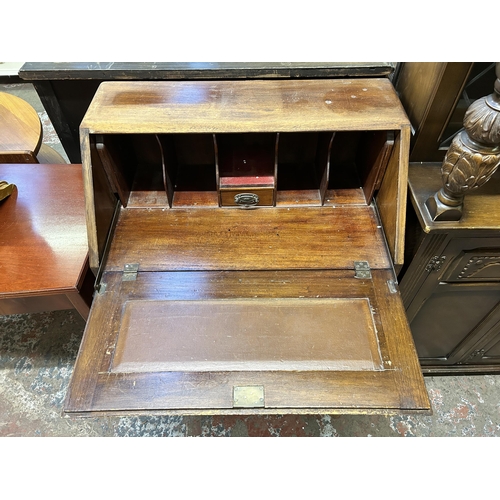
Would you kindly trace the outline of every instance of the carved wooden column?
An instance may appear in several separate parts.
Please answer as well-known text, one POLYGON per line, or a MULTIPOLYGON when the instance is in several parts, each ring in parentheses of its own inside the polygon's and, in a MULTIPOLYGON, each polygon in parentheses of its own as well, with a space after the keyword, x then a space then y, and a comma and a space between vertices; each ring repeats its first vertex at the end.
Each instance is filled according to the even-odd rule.
POLYGON ((500 164, 500 63, 496 63, 496 74, 497 78, 494 85, 494 93, 475 101, 468 109, 464 117, 464 128, 454 139, 443 161, 441 169, 443 187, 426 201, 426 205, 434 221, 456 221, 461 219, 464 196, 473 189, 477 189, 488 181, 495 172, 500 164))

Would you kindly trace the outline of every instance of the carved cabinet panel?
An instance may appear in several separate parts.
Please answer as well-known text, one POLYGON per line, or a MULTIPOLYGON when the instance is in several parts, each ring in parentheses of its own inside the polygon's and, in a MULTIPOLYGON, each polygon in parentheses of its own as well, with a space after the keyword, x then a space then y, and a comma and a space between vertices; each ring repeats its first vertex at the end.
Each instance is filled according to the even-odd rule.
MULTIPOLYGON (((487 242, 494 245, 498 240, 498 247, 488 248, 475 248, 471 250, 465 248, 458 254, 452 266, 449 267, 443 279, 446 281, 455 281, 459 282, 470 281, 479 282, 500 281, 500 239, 492 238, 487 242)), ((465 247, 466 243, 474 244, 475 240, 469 241, 465 239, 457 239, 454 241, 455 247, 465 247)))

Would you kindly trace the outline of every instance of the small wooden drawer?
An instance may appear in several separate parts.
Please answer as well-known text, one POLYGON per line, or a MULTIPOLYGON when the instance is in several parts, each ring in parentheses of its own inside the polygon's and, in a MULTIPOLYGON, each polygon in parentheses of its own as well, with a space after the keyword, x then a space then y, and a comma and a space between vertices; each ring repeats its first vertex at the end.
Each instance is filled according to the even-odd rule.
POLYGON ((220 206, 239 206, 245 208, 249 208, 257 206, 273 206, 275 197, 274 180, 273 176, 262 176, 258 177, 226 177, 220 178, 220 206))
POLYGON ((274 189, 265 188, 241 189, 221 189, 220 193, 221 201, 221 206, 239 206, 243 208, 249 208, 257 206, 273 206, 274 189))

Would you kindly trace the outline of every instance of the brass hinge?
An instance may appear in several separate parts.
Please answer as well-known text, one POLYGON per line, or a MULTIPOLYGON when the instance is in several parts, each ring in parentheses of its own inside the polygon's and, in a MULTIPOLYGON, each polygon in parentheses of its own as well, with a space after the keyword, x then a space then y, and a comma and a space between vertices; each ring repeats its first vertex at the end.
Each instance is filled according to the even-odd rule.
POLYGON ((137 279, 137 275, 139 267, 139 263, 129 263, 124 265, 123 275, 122 277, 122 281, 134 281, 137 279))
POLYGON ((397 291, 396 282, 393 280, 387 280, 387 283, 390 293, 393 294, 397 293, 398 289, 397 291))
POLYGON ((370 265, 367 261, 355 261, 354 263, 355 275, 354 277, 360 279, 370 279, 372 278, 370 265))

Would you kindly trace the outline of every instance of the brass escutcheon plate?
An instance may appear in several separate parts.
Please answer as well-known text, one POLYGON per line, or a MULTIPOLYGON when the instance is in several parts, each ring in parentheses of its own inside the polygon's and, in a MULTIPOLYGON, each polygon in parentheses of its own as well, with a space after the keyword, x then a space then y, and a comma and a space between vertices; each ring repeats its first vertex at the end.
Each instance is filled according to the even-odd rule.
POLYGON ((233 386, 233 407, 238 408, 249 408, 264 407, 264 386, 233 386))

